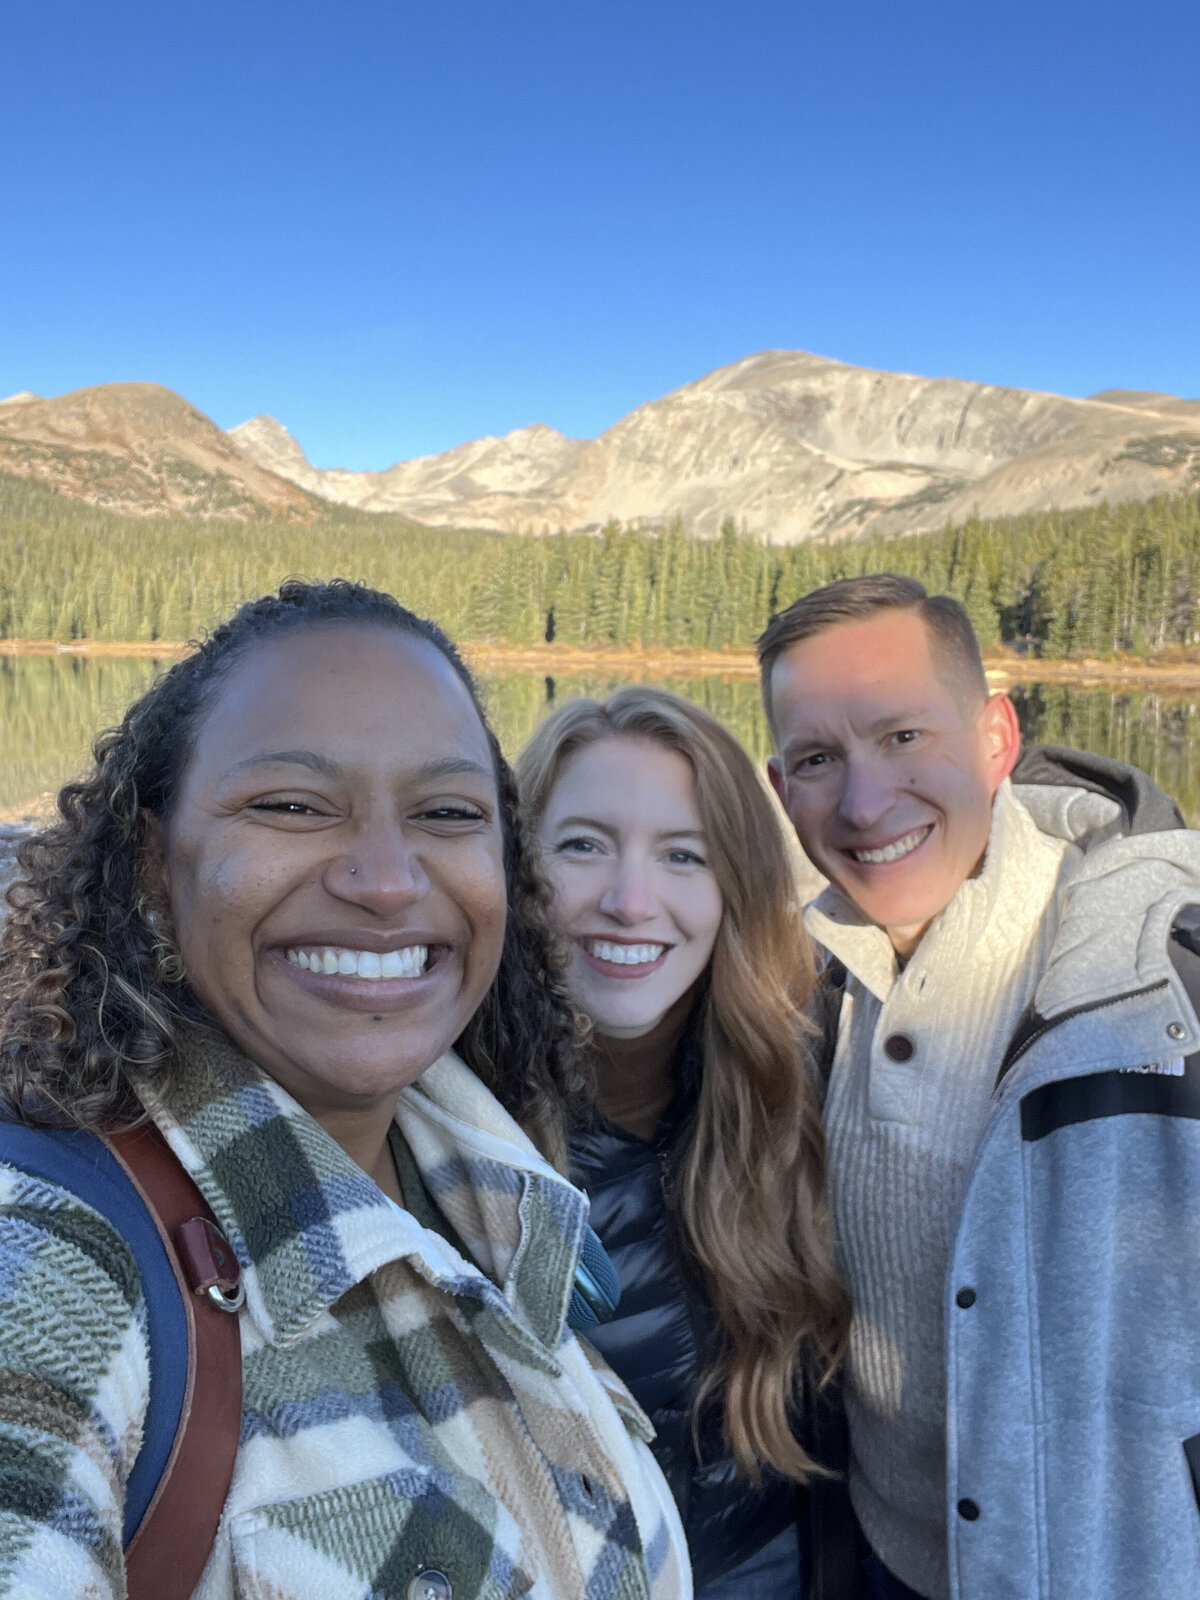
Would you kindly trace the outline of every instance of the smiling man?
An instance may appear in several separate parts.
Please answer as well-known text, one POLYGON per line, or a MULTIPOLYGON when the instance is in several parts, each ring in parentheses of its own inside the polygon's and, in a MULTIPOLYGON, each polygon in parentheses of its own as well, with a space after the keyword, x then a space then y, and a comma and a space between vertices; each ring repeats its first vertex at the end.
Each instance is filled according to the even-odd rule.
POLYGON ((868 1540, 872 1595, 931 1600, 1112 1600, 1137 1594, 1179 1600, 1200 1592, 1200 1059, 1193 994, 1200 994, 1200 844, 1169 801, 1136 770, 1070 750, 1021 752, 1016 714, 1006 695, 990 694, 973 631, 961 606, 907 578, 879 575, 840 581, 803 597, 772 621, 759 643, 765 705, 777 747, 768 773, 807 854, 831 884, 806 912, 810 931, 828 953, 831 1012, 825 1116, 841 1264, 856 1305, 846 1376, 851 1498, 868 1540))

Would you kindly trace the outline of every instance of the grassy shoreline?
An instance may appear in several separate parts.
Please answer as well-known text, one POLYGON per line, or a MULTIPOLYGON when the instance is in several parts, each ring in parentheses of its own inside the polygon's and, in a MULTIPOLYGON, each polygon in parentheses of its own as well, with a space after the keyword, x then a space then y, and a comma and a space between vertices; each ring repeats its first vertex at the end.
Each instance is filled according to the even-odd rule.
MULTIPOLYGON (((478 669, 541 672, 551 676, 593 673, 626 674, 638 680, 648 677, 722 676, 732 678, 754 678, 758 670, 754 652, 747 649, 710 650, 694 647, 643 646, 624 648, 591 648, 560 644, 510 645, 468 640, 461 643, 462 654, 478 669)), ((984 654, 988 677, 998 686, 1052 682, 1084 686, 1175 687, 1181 689, 1200 687, 1200 654, 1156 657, 1054 658, 1023 656, 1007 651, 984 654)), ((0 657, 67 656, 110 658, 179 659, 193 648, 185 641, 129 641, 83 640, 63 643, 51 640, 0 639, 0 657)))

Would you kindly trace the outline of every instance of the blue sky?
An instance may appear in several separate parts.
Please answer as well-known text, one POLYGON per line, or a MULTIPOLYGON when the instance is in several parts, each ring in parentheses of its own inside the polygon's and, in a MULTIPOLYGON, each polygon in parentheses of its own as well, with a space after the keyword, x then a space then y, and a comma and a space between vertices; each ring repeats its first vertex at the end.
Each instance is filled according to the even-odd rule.
POLYGON ((861 364, 1083 394, 1114 385, 1200 395, 1200 4, 1193 0, 1009 0, 1005 3, 774 0, 242 0, 185 7, 146 0, 11 0, 0 44, 0 394, 144 378, 176 388, 225 427, 263 410, 281 418, 320 466, 375 467, 541 419, 575 436, 595 434, 634 406, 759 348, 803 348, 861 364))

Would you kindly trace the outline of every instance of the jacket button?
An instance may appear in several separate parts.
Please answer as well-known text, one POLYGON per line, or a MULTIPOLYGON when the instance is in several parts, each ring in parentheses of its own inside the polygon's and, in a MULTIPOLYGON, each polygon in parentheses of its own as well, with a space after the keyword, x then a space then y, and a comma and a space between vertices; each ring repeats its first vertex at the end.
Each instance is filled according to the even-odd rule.
POLYGON ((407 1590, 407 1600, 452 1600, 453 1589, 449 1579, 444 1573, 436 1569, 424 1569, 411 1580, 407 1590))
POLYGON ((1166 1030, 1169 1037, 1174 1041, 1182 1040, 1185 1036, 1186 1030, 1183 1025, 1177 1022, 1173 1022, 1167 1025, 1166 1030))
POLYGON ((915 1052, 915 1045, 912 1039, 903 1033, 897 1033, 888 1036, 884 1041, 883 1050, 891 1060, 900 1063, 906 1062, 911 1059, 915 1052))
POLYGON ((964 1287, 959 1290, 956 1295, 956 1303, 959 1308, 968 1309, 973 1306, 977 1298, 976 1293, 971 1287, 964 1287))
POLYGON ((971 1522, 980 1519, 980 1508, 976 1502, 969 1498, 959 1499, 957 1506, 957 1510, 960 1517, 964 1520, 971 1522))

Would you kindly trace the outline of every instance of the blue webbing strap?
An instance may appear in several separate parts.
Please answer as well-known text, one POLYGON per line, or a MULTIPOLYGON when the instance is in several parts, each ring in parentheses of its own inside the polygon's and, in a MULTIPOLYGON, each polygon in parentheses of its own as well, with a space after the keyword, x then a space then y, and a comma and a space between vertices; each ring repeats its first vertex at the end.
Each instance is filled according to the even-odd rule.
POLYGON ((147 1310, 151 1384, 142 1444, 126 1485, 123 1543, 128 1546, 144 1515, 166 1467, 181 1417, 188 1376, 188 1326, 178 1282, 153 1218, 122 1167, 100 1138, 81 1130, 44 1129, 0 1121, 0 1161, 68 1190, 109 1220, 129 1246, 138 1269, 147 1310))
POLYGON ((620 1282, 611 1261, 598 1235, 590 1226, 585 1228, 568 1311, 567 1323, 574 1331, 586 1331, 610 1319, 620 1301, 620 1282))

